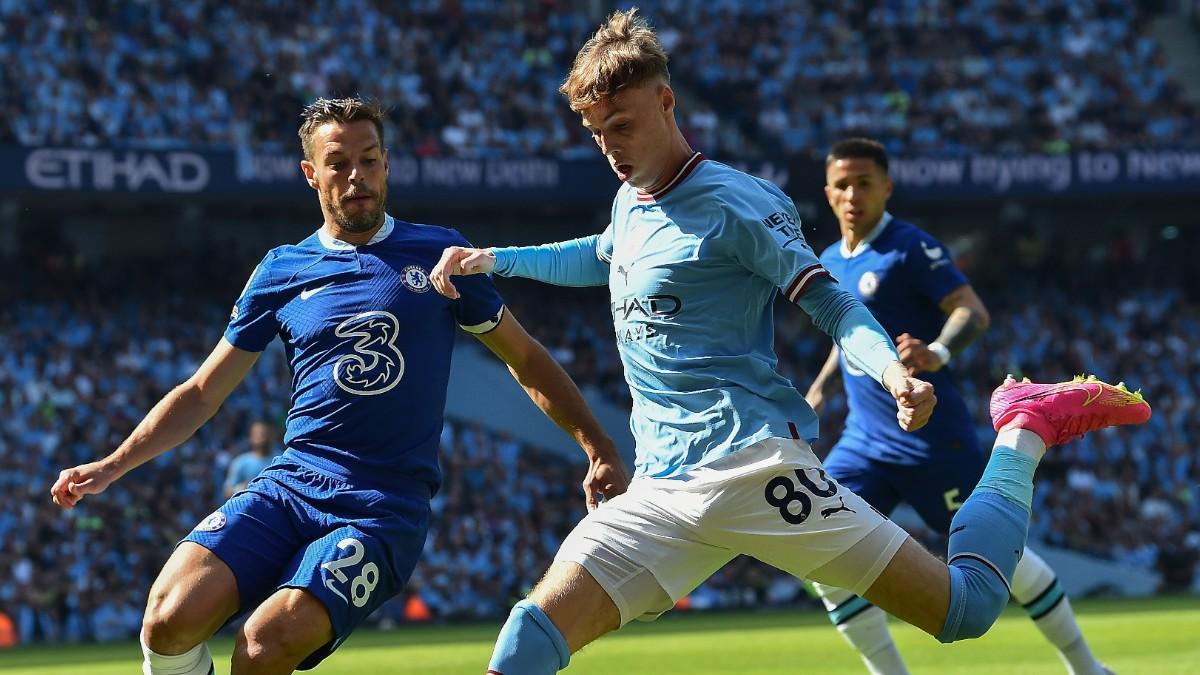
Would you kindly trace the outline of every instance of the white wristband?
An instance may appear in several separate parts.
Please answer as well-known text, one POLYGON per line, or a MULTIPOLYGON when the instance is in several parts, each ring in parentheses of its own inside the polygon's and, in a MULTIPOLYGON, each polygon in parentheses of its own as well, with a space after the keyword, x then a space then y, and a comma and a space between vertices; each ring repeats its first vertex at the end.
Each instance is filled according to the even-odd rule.
POLYGON ((951 359, 951 354, 948 348, 939 342, 935 341, 928 345, 927 349, 938 358, 942 366, 946 365, 951 359))

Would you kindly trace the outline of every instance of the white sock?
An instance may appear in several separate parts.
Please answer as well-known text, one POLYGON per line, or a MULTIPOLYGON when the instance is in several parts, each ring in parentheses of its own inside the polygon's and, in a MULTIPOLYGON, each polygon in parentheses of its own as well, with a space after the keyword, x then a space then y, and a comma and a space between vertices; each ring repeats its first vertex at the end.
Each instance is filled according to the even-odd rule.
POLYGON ((886 613, 866 600, 840 588, 814 583, 814 587, 822 599, 831 619, 843 637, 859 654, 871 675, 907 675, 908 671, 888 629, 886 613))
POLYGON ((1014 572, 1012 583, 1012 594, 1023 606, 1039 630, 1056 649, 1071 675, 1103 675, 1104 669, 1092 653, 1077 622, 1070 603, 1054 573, 1043 559, 1027 547, 1014 572))
POLYGON ((143 669, 143 675, 212 675, 214 671, 213 659, 206 643, 201 643, 185 653, 178 655, 163 655, 152 651, 146 644, 144 636, 140 638, 144 656, 143 669))
POLYGON ((1047 448, 1042 438, 1032 431, 1022 428, 1010 428, 998 433, 993 446, 1004 446, 1031 457, 1035 460, 1040 462, 1047 448))

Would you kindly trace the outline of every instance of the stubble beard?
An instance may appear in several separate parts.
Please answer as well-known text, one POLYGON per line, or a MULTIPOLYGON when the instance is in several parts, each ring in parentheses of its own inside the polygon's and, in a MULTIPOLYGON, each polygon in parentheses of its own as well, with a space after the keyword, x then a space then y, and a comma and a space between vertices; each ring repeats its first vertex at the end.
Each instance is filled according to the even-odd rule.
POLYGON ((338 227, 346 232, 356 234, 365 233, 379 224, 383 214, 386 195, 375 195, 373 207, 364 209, 354 214, 350 213, 344 208, 342 203, 332 203, 331 214, 338 227))

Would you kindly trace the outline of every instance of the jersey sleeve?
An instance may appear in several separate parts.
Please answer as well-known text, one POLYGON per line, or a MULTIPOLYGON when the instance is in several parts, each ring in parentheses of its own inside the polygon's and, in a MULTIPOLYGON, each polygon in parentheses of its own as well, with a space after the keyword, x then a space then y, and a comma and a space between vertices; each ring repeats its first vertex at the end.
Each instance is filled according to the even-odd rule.
POLYGON ((791 200, 782 195, 768 197, 748 206, 730 207, 726 216, 732 220, 734 236, 727 239, 737 260, 753 273, 773 283, 788 300, 794 303, 809 289, 813 281, 819 278, 833 278, 820 262, 812 248, 806 242, 801 231, 801 221, 791 200))
POLYGON ((607 250, 600 246, 601 235, 590 235, 572 240, 532 246, 491 248, 496 260, 495 273, 501 276, 517 276, 562 286, 598 286, 607 284, 612 250, 610 235, 607 250))
POLYGON ((280 331, 280 325, 277 314, 278 294, 272 279, 271 264, 274 258, 274 252, 267 254, 252 272, 240 296, 232 308, 229 323, 224 334, 225 339, 234 346, 245 351, 262 352, 280 331))
POLYGON ((949 250, 934 237, 922 231, 916 231, 916 235, 910 241, 905 256, 905 267, 911 281, 924 297, 935 303, 939 303, 951 292, 968 283, 967 279, 955 265, 949 250))
MULTIPOLYGON (((496 328, 503 317, 504 303, 490 275, 479 274, 454 277, 454 283, 460 294, 458 299, 451 301, 451 310, 456 321, 464 331, 474 334, 484 334, 496 328)), ((470 243, 454 230, 454 245, 470 247, 470 243)))

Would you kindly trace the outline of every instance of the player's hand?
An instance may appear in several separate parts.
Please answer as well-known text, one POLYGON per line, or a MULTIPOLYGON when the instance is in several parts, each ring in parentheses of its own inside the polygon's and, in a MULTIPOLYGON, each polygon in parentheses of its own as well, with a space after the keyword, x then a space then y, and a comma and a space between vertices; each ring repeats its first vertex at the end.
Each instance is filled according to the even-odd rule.
POLYGON ((629 483, 629 476, 624 464, 614 451, 611 458, 598 455, 594 456, 590 462, 587 474, 582 485, 585 496, 586 505, 589 512, 595 510, 600 503, 597 495, 602 495, 606 500, 611 499, 625 492, 629 483))
POLYGON ((934 372, 938 370, 944 365, 940 358, 933 352, 929 350, 927 343, 908 334, 904 333, 897 337, 897 348, 901 361, 908 369, 909 375, 915 375, 922 372, 934 372))
POLYGON ((97 461, 61 471, 51 490, 52 499, 56 505, 68 509, 72 508, 86 495, 97 494, 106 489, 117 476, 116 472, 108 465, 101 461, 97 461))
POLYGON ((487 273, 493 270, 496 262, 494 254, 488 249, 469 248, 454 246, 446 249, 430 274, 431 281, 436 290, 444 296, 451 299, 456 299, 460 297, 456 288, 450 280, 452 275, 465 275, 487 273))
POLYGON ((884 371, 883 380, 884 385, 896 400, 898 409, 897 419, 901 428, 909 432, 918 430, 928 422, 937 401, 933 386, 929 383, 906 375, 906 367, 896 361, 884 371))

